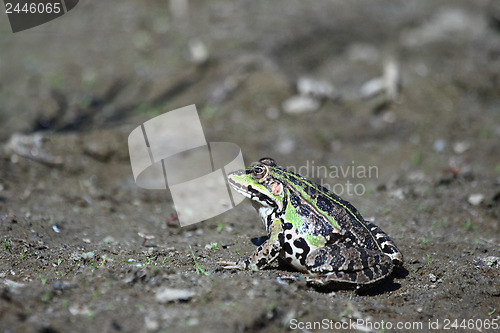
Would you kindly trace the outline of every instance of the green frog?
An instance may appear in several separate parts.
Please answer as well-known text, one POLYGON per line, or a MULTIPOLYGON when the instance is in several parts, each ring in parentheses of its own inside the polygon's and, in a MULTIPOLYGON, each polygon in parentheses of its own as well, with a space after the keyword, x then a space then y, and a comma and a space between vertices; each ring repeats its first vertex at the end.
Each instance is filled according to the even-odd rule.
POLYGON ((328 285, 332 283, 345 283, 360 286, 374 283, 390 275, 394 267, 403 265, 403 255, 387 234, 371 222, 364 220, 360 213, 349 203, 322 186, 314 183, 299 175, 278 166, 272 158, 263 158, 246 169, 232 172, 228 175, 229 184, 238 192, 251 199, 267 230, 268 238, 249 258, 236 262, 218 262, 226 269, 259 270, 267 267, 279 257, 297 270, 306 273, 307 281, 317 285, 328 285))

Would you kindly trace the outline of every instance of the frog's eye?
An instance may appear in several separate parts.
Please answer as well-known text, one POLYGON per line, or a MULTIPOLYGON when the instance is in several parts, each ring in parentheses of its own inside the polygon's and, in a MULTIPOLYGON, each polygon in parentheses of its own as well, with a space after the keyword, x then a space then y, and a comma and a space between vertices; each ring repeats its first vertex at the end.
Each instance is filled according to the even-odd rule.
POLYGON ((262 165, 254 165, 252 169, 252 178, 256 180, 260 180, 266 177, 268 173, 268 168, 262 165))

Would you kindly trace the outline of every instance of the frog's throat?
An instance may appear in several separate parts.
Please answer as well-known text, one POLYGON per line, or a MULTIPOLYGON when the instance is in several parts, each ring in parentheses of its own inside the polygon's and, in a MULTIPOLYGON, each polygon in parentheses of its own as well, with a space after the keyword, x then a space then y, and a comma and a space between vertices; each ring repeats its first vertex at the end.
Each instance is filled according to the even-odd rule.
POLYGON ((257 210, 261 219, 261 221, 264 225, 266 229, 266 231, 269 231, 270 219, 270 217, 275 216, 274 214, 275 212, 274 208, 261 205, 254 204, 254 206, 257 210))

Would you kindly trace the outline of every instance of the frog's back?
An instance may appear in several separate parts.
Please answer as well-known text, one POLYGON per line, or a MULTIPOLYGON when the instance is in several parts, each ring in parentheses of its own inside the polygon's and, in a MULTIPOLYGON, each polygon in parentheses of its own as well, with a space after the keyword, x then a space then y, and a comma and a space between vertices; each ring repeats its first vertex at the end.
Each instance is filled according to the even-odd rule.
MULTIPOLYGON (((395 265, 402 265, 403 261, 402 254, 394 243, 384 231, 373 223, 366 221, 352 204, 321 185, 314 183, 299 175, 290 172, 284 173, 288 180, 303 189, 302 197, 306 198, 306 202, 311 203, 311 207, 315 210, 321 212, 326 217, 323 219, 315 219, 317 223, 325 224, 315 229, 318 230, 324 230, 329 232, 329 235, 323 235, 332 243, 340 242, 379 251, 389 256, 395 265)), ((296 209, 302 209, 296 204, 296 209)))

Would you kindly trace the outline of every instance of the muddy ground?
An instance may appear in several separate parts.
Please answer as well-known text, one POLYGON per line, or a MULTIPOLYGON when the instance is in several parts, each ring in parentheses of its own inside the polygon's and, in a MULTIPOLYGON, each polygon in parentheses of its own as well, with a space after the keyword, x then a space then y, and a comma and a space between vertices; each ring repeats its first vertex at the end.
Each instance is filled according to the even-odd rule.
POLYGON ((315 331, 331 327, 333 331, 412 331, 450 328, 454 331, 490 331, 500 319, 500 8, 495 1, 442 0, 388 1, 192 1, 183 9, 183 1, 81 1, 75 9, 57 20, 13 35, 4 16, 0 26, 0 332, 192 332, 315 331), (297 273, 279 264, 258 273, 221 271, 215 262, 246 257, 256 248, 251 239, 266 233, 248 200, 223 215, 180 229, 169 192, 138 189, 132 176, 127 145, 128 133, 149 118, 189 104, 196 104, 207 140, 233 142, 241 147, 246 163, 271 155, 283 166, 301 168, 302 173, 335 190, 391 235, 405 256, 404 268, 369 291, 319 289, 306 285, 297 273), (296 85, 302 78, 312 79, 312 98, 296 85), (307 106, 283 103, 297 95, 307 106), (299 277, 295 283, 281 279, 285 274, 299 277), (356 172, 371 165, 371 174, 356 172), (141 234, 156 237, 145 241, 141 234))

